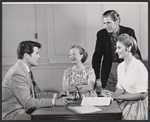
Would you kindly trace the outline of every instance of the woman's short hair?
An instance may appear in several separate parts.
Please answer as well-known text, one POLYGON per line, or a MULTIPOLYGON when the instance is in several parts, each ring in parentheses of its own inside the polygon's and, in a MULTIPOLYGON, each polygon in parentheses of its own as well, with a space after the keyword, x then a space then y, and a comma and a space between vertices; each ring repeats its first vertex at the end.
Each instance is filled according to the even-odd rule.
POLYGON ((119 20, 119 24, 121 20, 121 19, 119 14, 114 10, 109 10, 103 13, 103 17, 108 17, 109 15, 114 22, 118 20, 119 20))
POLYGON ((40 43, 29 40, 24 41, 20 42, 20 43, 17 49, 17 53, 18 59, 23 59, 25 53, 29 54, 30 55, 34 52, 33 47, 36 47, 41 48, 42 46, 40 43))
POLYGON ((81 46, 75 45, 71 47, 71 49, 76 48, 79 50, 80 55, 83 55, 83 59, 82 57, 81 61, 83 63, 87 60, 88 56, 88 54, 81 46))

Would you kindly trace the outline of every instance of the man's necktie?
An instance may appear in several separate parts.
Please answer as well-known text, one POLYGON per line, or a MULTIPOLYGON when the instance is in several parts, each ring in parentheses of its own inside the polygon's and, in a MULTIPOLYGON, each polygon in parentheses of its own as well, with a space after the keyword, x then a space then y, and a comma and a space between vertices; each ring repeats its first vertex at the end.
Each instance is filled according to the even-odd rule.
POLYGON ((29 74, 32 82, 31 83, 32 93, 34 99, 35 97, 35 93, 34 89, 35 83, 32 71, 30 71, 29 74))

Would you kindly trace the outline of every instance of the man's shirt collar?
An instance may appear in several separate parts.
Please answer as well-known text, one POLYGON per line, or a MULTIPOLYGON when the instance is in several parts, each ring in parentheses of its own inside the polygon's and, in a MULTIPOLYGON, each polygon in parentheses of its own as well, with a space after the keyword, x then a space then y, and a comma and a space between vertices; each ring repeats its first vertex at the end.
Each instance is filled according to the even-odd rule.
POLYGON ((27 72, 30 72, 30 70, 28 66, 27 67, 27 63, 26 65, 21 59, 20 61, 24 64, 25 68, 26 66, 27 72))
POLYGON ((120 30, 120 26, 118 24, 118 30, 115 32, 109 33, 109 35, 117 35, 115 34, 119 35, 120 30))

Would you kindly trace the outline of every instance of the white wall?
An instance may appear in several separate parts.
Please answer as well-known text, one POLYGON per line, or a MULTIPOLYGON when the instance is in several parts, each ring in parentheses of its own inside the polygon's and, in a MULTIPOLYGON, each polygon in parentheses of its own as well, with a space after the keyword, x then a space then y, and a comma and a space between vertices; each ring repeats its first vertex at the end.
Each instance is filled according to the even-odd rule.
POLYGON ((42 43, 41 59, 38 67, 33 68, 33 72, 35 76, 35 80, 37 81, 39 85, 42 90, 47 90, 58 91, 62 90, 62 83, 63 71, 70 66, 72 66, 69 59, 69 50, 71 46, 75 44, 80 45, 85 48, 88 52, 89 56, 87 62, 86 60, 86 65, 91 66, 91 61, 95 46, 96 39, 96 35, 97 31, 103 28, 102 17, 103 12, 109 9, 114 9, 120 14, 121 18, 121 25, 131 27, 135 30, 138 41, 138 44, 144 59, 147 59, 148 55, 148 4, 144 3, 138 3, 134 4, 128 3, 100 3, 81 4, 33 4, 3 4, 2 7, 2 70, 2 79, 8 70, 17 60, 16 50, 19 43, 23 40, 29 39, 37 41, 42 43), (35 33, 38 33, 38 39, 33 38, 35 33))

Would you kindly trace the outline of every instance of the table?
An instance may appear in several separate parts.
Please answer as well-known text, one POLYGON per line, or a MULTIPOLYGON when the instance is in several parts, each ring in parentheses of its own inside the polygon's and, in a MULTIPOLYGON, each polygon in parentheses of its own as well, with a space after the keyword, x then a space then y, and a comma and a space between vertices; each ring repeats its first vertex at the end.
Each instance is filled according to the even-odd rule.
MULTIPOLYGON (((34 120, 121 120, 122 118, 122 113, 119 106, 118 105, 116 101, 114 101, 109 105, 111 106, 103 107, 98 107, 102 109, 102 111, 94 113, 86 114, 79 114, 70 110, 66 107, 57 107, 43 108, 36 109, 31 115, 31 119, 34 120)), ((81 99, 79 102, 78 100, 76 104, 72 104, 69 106, 75 106, 80 105, 81 101, 81 99)))

